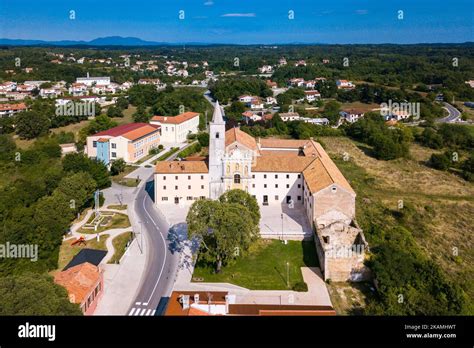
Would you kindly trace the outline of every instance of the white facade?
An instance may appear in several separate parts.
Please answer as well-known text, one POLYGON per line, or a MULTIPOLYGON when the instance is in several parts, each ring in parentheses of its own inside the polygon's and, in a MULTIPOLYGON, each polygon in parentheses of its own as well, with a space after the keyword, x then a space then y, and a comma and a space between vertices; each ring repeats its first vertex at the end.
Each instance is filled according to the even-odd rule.
POLYGON ((188 112, 183 114, 175 116, 155 116, 150 120, 150 124, 159 125, 161 126, 161 142, 166 143, 182 143, 187 141, 187 136, 190 134, 196 134, 199 129, 199 114, 197 113, 188 112))
POLYGON ((223 158, 225 149, 225 123, 223 119, 221 108, 218 101, 216 101, 213 117, 210 123, 209 138, 209 153, 213 155, 209 159, 209 197, 212 199, 217 199, 224 191, 224 185, 222 179, 224 172, 223 158))

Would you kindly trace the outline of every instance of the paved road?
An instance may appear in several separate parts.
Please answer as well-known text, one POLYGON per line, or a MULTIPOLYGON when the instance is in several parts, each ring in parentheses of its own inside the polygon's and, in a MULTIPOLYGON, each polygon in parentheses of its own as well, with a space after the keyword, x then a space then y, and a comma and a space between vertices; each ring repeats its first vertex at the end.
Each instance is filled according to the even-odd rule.
MULTIPOLYGON (((168 234, 170 227, 163 216, 153 205, 153 174, 147 180, 146 184, 142 186, 137 195, 134 205, 135 212, 137 217, 141 222, 141 232, 146 239, 147 257, 147 261, 145 271, 145 277, 140 285, 138 293, 135 300, 129 310, 128 315, 140 316, 145 315, 161 315, 163 300, 166 301, 172 290, 177 270, 179 257, 178 253, 172 253, 169 247, 168 234)), ((137 236, 137 240, 141 240, 141 236, 137 236)))
POLYGON ((461 112, 458 110, 452 105, 448 103, 444 102, 444 107, 449 113, 449 115, 443 118, 437 120, 437 122, 444 123, 449 123, 458 121, 461 115, 461 112))

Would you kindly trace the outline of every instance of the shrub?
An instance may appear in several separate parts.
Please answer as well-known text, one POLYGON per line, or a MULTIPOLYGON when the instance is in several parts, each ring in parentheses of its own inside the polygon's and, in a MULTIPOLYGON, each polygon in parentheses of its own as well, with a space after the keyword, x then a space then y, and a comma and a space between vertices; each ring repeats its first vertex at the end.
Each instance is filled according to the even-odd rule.
POLYGON ((306 292, 308 291, 308 287, 306 283, 304 282, 298 282, 294 284, 292 288, 293 291, 302 292, 306 292))

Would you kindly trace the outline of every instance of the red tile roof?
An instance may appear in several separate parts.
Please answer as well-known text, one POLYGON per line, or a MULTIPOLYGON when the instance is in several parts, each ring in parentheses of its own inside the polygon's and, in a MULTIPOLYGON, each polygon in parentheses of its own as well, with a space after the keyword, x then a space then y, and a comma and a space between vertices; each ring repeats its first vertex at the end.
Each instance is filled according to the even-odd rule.
POLYGON ((128 139, 133 140, 137 139, 155 131, 159 128, 158 126, 147 124, 149 123, 131 123, 122 125, 94 134, 94 136, 109 136, 114 137, 123 136, 128 139))
POLYGON ((186 112, 176 116, 154 116, 152 117, 152 121, 156 121, 161 123, 174 124, 180 124, 193 118, 200 115, 198 114, 200 113, 192 112, 186 112))
POLYGON ((0 111, 13 110, 26 110, 27 108, 26 104, 22 103, 18 103, 20 104, 0 104, 0 111))

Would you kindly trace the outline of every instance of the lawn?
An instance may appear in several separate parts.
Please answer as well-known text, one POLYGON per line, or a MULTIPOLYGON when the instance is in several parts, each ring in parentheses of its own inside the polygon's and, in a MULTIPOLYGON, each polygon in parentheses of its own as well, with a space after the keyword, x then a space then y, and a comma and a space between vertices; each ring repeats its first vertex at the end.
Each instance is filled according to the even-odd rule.
POLYGON ((127 210, 127 205, 125 204, 123 205, 111 205, 107 206, 107 209, 122 210, 127 210))
MULTIPOLYGON (((87 229, 82 227, 76 232, 87 234, 93 234, 102 232, 111 229, 121 228, 125 228, 130 227, 130 222, 128 216, 124 214, 115 213, 112 217, 107 216, 105 219, 107 219, 107 225, 98 227, 97 231, 94 231, 94 229, 87 229)), ((92 221, 93 217, 93 214, 89 220, 92 221)))
POLYGON ((286 263, 289 262, 289 269, 290 289, 298 282, 303 282, 300 266, 317 267, 318 264, 314 242, 310 241, 288 241, 287 246, 278 240, 267 240, 263 239, 258 241, 252 246, 247 254, 239 258, 231 264, 225 266, 219 274, 215 274, 213 267, 208 267, 199 260, 196 265, 193 276, 194 280, 201 278, 200 280, 206 282, 225 282, 256 290, 283 290, 288 289, 287 284, 287 268, 286 263))
POLYGON ((129 187, 136 187, 140 183, 140 179, 132 178, 125 178, 125 175, 126 176, 137 169, 139 167, 127 165, 125 168, 125 170, 117 175, 111 177, 113 182, 129 187))
POLYGON ((124 253, 125 253, 126 249, 127 242, 133 238, 133 233, 131 232, 126 232, 116 236, 112 241, 115 250, 114 254, 110 260, 107 262, 112 264, 116 263, 119 263, 120 260, 124 253))
POLYGON ((177 147, 173 147, 167 152, 162 155, 157 159, 154 162, 153 160, 153 164, 156 164, 157 162, 165 160, 178 151, 179 151, 179 148, 177 147))
POLYGON ((72 260, 75 255, 79 253, 80 250, 86 248, 90 249, 103 250, 107 250, 106 245, 106 241, 109 236, 110 235, 106 234, 100 236, 100 240, 98 242, 95 237, 91 240, 86 241, 86 244, 77 244, 74 246, 71 245, 75 239, 70 239, 63 242, 60 248, 58 260, 58 269, 61 270, 72 260))

